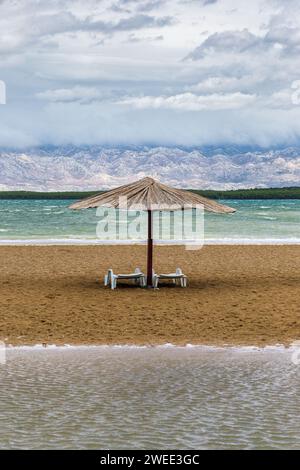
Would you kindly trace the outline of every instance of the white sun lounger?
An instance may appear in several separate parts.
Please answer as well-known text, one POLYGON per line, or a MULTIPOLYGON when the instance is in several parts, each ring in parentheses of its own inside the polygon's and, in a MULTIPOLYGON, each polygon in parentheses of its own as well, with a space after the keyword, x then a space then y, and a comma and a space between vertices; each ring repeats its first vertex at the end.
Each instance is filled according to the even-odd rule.
POLYGON ((163 274, 153 274, 153 284, 155 288, 157 288, 160 280, 172 280, 174 284, 180 283, 181 287, 187 287, 187 281, 188 279, 186 275, 181 272, 183 271, 179 268, 177 268, 175 273, 163 274))
POLYGON ((145 275, 141 272, 140 268, 136 268, 134 273, 128 274, 114 274, 112 269, 109 269, 107 273, 104 278, 104 286, 108 286, 110 283, 111 289, 115 289, 117 286, 117 280, 119 279, 123 279, 132 280, 138 285, 142 287, 146 287, 146 279, 145 275))

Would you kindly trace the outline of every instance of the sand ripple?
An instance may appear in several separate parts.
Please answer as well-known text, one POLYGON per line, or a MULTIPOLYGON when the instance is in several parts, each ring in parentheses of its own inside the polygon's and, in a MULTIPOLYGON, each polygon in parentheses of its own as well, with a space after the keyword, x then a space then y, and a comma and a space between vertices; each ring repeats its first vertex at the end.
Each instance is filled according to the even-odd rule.
POLYGON ((90 449, 119 448, 187 448, 191 449, 200 448, 248 449, 255 448, 300 448, 299 424, 299 387, 300 369, 291 362, 289 352, 208 351, 190 348, 151 349, 93 348, 89 349, 44 350, 40 351, 20 350, 9 351, 7 365, 0 368, 1 389, 0 394, 2 424, 0 430, 1 448, 86 448, 90 449))

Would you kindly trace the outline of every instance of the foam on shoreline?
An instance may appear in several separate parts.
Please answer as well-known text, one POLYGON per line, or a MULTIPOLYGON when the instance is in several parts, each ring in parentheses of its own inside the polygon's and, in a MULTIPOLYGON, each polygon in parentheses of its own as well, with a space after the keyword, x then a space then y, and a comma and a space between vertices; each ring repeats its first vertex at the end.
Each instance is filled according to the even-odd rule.
POLYGON ((74 350, 78 351, 95 350, 136 350, 198 350, 202 352, 239 352, 243 353, 252 352, 292 352, 300 349, 300 342, 296 341, 287 346, 282 344, 268 345, 261 347, 253 345, 243 346, 223 345, 187 344, 182 346, 171 343, 152 345, 117 344, 87 345, 69 345, 71 344, 60 345, 50 344, 46 346, 42 344, 12 346, 14 345, 6 345, 6 351, 17 351, 21 350, 28 351, 59 351, 74 350))
MULTIPOLYGON (((38 246, 67 245, 78 245, 80 246, 85 245, 89 246, 98 245, 142 245, 146 243, 145 241, 137 240, 103 240, 70 238, 64 239, 44 238, 46 239, 0 239, 0 246, 30 246, 34 245, 38 246)), ((211 239, 206 239, 203 245, 300 245, 300 238, 223 238, 217 239, 216 237, 211 239)), ((183 241, 180 240, 154 241, 155 245, 186 245, 190 244, 195 245, 195 241, 191 241, 187 240, 183 241)), ((201 245, 200 240, 199 243, 201 245)))

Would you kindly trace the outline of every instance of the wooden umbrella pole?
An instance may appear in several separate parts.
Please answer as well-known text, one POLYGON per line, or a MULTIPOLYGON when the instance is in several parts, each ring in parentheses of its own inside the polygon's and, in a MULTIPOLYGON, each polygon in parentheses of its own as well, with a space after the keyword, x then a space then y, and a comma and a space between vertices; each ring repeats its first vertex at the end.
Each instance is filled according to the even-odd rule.
POLYGON ((152 222, 152 211, 148 209, 148 231, 147 252, 147 287, 153 287, 152 275, 153 267, 153 253, 152 222))

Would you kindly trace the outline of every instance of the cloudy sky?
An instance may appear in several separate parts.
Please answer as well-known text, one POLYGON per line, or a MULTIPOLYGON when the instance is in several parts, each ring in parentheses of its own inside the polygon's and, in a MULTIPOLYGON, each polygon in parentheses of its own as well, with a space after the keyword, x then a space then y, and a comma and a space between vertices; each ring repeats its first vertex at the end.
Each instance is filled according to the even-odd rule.
POLYGON ((177 145, 233 144, 268 146, 300 143, 300 0, 171 0, 0 0, 0 80, 6 83, 7 104, 0 104, 0 146, 22 147, 46 144, 134 144, 177 145))

